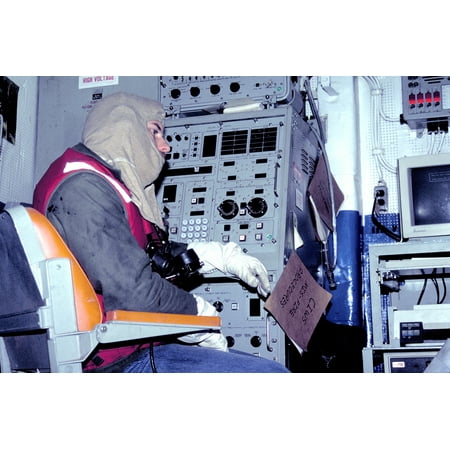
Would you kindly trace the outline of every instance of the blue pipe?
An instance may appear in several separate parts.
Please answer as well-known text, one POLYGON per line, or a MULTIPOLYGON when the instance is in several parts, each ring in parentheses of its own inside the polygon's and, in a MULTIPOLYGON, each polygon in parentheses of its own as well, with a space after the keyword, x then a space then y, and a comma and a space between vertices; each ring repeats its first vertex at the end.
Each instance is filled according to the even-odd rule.
MULTIPOLYGON (((336 284, 336 289, 330 289, 326 284, 325 286, 332 295, 332 298, 326 312, 325 316, 328 321, 339 325, 362 326, 362 274, 361 251, 361 217, 358 211, 340 211, 336 219, 337 241, 337 254, 336 265, 334 271, 334 277, 336 284)), ((329 248, 332 248, 332 237, 330 236, 329 248)))

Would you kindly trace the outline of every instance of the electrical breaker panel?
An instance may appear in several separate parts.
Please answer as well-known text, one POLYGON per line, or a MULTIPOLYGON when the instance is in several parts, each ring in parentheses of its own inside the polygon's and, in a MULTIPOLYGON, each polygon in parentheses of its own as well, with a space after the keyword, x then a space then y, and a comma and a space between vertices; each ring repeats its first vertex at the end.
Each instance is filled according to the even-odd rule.
POLYGON ((446 76, 406 76, 402 78, 402 103, 403 109, 402 120, 407 123, 410 128, 416 130, 441 131, 448 132, 448 119, 450 115, 450 77, 446 76))
MULTIPOLYGON (((318 145, 312 129, 291 106, 281 106, 276 108, 245 113, 212 114, 170 119, 165 122, 165 138, 172 147, 158 192, 157 197, 169 226, 170 240, 180 242, 203 241, 236 242, 249 254, 260 259, 268 270, 273 289, 294 246, 294 233, 298 232, 304 243, 298 251, 304 263, 314 272, 319 265, 319 253, 307 202, 307 187, 314 172, 318 154, 318 145)), ((285 335, 273 318, 267 316, 263 299, 240 282, 222 276, 216 272, 205 279, 204 283, 191 290, 216 306, 222 317, 223 332, 227 338, 229 347, 286 363, 286 342, 285 335)))

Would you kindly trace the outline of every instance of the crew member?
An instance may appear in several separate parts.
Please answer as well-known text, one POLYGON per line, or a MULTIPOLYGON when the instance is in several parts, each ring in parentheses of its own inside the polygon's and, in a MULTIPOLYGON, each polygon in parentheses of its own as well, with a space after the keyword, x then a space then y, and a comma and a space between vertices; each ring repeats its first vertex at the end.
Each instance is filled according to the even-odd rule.
MULTIPOLYGON (((156 200, 154 183, 161 171, 170 147, 164 139, 164 110, 159 102, 126 93, 118 93, 106 97, 96 104, 87 117, 81 142, 66 151, 52 163, 36 187, 33 202, 34 207, 44 213, 54 225, 80 263, 107 311, 118 309, 185 314, 218 315, 216 309, 201 297, 192 294, 180 287, 183 283, 177 280, 177 271, 166 273, 155 262, 155 255, 174 263, 177 256, 188 254, 199 257, 202 273, 218 270, 227 276, 240 279, 265 297, 269 294, 270 288, 266 270, 259 260, 244 253, 236 243, 196 242, 188 245, 168 241, 159 207, 156 200)), ((154 347, 154 366, 149 359, 148 344, 125 345, 110 347, 100 346, 85 364, 84 371, 133 372, 152 372, 155 368, 160 372, 287 372, 286 368, 278 363, 227 348, 227 342, 222 333, 191 334, 175 341, 168 341, 154 347)))

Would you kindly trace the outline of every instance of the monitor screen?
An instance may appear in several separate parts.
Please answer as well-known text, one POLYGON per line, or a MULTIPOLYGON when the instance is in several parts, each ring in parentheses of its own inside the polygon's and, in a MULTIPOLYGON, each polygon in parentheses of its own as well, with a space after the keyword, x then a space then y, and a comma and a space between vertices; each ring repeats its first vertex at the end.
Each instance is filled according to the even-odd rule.
POLYGON ((402 238, 407 239, 417 237, 428 237, 450 235, 450 154, 446 153, 403 157, 398 160, 399 192, 400 198, 400 215, 402 227, 402 238))
POLYGON ((431 166, 416 168, 412 168, 410 173, 411 181, 414 223, 417 225, 425 225, 441 223, 448 223, 450 220, 450 164, 441 166, 431 166))

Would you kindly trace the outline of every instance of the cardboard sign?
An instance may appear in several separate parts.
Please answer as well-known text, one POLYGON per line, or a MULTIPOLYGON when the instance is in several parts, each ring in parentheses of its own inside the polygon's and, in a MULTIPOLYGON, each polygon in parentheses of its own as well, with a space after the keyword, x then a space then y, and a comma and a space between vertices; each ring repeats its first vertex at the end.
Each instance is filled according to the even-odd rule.
MULTIPOLYGON (((330 186, 327 168, 323 155, 321 155, 318 162, 313 178, 308 189, 311 197, 312 197, 317 208, 320 216, 330 231, 333 231, 333 219, 330 186)), ((336 215, 344 199, 344 196, 333 176, 330 174, 333 192, 335 216, 336 215)))
POLYGON ((302 350, 307 350, 308 344, 313 332, 316 327, 332 296, 316 282, 302 262, 297 253, 293 251, 286 266, 273 291, 265 303, 265 307, 273 316, 289 338, 302 350))

